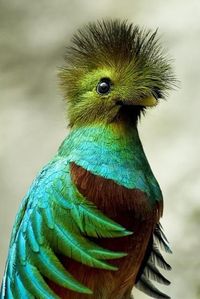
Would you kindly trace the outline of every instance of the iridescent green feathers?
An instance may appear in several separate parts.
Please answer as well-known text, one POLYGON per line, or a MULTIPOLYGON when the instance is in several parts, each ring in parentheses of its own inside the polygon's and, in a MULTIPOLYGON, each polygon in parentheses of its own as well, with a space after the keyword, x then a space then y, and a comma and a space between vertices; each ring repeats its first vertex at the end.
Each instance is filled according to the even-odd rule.
POLYGON ((131 189, 139 189, 147 195, 149 202, 153 205, 157 202, 162 201, 162 193, 158 184, 153 174, 142 147, 142 145, 138 135, 137 129, 134 127, 125 126, 121 128, 114 124, 100 125, 95 124, 79 128, 74 128, 70 133, 68 137, 60 148, 59 155, 67 156, 70 162, 74 162, 78 165, 94 174, 107 179, 111 179, 119 185, 131 189))
POLYGON ((10 249, 5 276, 2 288, 1 298, 9 299, 18 298, 23 294, 25 298, 57 298, 45 281, 45 277, 59 285, 78 292, 91 294, 91 290, 81 284, 70 275, 58 259, 59 254, 66 256, 86 265, 102 269, 117 270, 117 268, 105 262, 105 260, 123 257, 127 253, 117 252, 112 252, 102 248, 87 239, 86 236, 95 237, 114 237, 125 236, 131 234, 122 227, 106 217, 91 203, 86 200, 78 191, 71 180, 69 170, 69 163, 65 160, 60 158, 55 160, 45 167, 33 184, 19 211, 15 228, 11 240, 10 249))

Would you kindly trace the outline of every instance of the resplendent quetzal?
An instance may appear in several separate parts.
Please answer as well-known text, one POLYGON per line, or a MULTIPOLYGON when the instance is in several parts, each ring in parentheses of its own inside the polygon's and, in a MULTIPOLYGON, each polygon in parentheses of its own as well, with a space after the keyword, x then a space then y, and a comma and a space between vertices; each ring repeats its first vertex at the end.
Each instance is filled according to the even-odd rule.
POLYGON ((75 299, 131 299, 131 289, 135 286, 154 298, 170 298, 155 287, 150 279, 168 285, 169 281, 161 274, 157 267, 169 270, 169 266, 160 253, 159 247, 170 253, 168 243, 163 233, 159 220, 163 212, 163 202, 161 190, 151 170, 138 135, 137 124, 139 117, 148 107, 156 105, 173 85, 174 79, 170 63, 159 44, 156 32, 147 31, 119 20, 93 22, 77 32, 73 37, 71 46, 67 48, 66 64, 59 72, 61 84, 68 106, 68 113, 70 132, 51 161, 39 173, 22 202, 14 225, 0 298, 11 299, 31 298, 52 299, 56 298, 75 299))

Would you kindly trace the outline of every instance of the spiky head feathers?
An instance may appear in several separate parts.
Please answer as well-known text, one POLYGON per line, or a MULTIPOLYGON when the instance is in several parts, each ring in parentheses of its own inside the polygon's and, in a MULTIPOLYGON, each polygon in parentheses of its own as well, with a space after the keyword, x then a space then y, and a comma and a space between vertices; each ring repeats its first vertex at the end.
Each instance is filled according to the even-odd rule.
POLYGON ((115 21, 103 21, 95 23, 91 23, 78 31, 72 38, 72 45, 67 48, 66 57, 66 65, 61 69, 60 74, 61 84, 68 102, 68 112, 71 125, 78 123, 89 123, 95 121, 101 121, 110 122, 125 108, 121 107, 129 105, 129 109, 137 116, 150 102, 145 100, 153 97, 157 100, 165 97, 166 93, 172 86, 174 82, 171 66, 162 49, 158 41, 157 35, 157 31, 144 30, 125 21, 113 20, 115 21))

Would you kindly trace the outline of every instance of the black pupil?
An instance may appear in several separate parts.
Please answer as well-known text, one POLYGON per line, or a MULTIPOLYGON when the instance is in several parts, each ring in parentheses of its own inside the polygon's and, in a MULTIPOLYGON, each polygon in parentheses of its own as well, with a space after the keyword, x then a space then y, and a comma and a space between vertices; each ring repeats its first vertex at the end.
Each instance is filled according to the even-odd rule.
POLYGON ((105 94, 109 93, 110 89, 110 84, 111 86, 110 79, 108 78, 105 78, 101 79, 97 86, 97 92, 100 94, 105 94))

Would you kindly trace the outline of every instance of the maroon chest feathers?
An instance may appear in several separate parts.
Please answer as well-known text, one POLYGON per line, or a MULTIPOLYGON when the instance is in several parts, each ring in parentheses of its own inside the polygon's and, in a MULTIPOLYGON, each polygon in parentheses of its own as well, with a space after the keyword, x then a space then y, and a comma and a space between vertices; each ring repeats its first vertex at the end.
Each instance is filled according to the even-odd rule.
MULTIPOLYGON (((115 183, 114 181, 95 175, 72 162, 71 167, 71 173, 72 179, 81 194, 83 194, 87 199, 95 203, 96 206, 106 215, 127 229, 133 232, 133 235, 121 238, 114 238, 108 239, 104 238, 99 240, 95 239, 94 241, 100 245, 111 250, 128 252, 129 256, 132 255, 135 257, 142 248, 146 251, 147 244, 156 224, 159 220, 162 214, 163 207, 161 202, 153 207, 151 206, 145 193, 137 189, 128 189, 115 183)), ((119 263, 123 263, 123 259, 119 259, 119 263)))
POLYGON ((112 180, 103 178, 103 177, 95 175, 72 162, 70 166, 71 171, 71 175, 72 179, 79 191, 87 200, 91 201, 104 213, 111 218, 117 221, 128 229, 131 224, 128 222, 134 220, 141 222, 146 221, 150 222, 157 223, 162 214, 163 209, 162 202, 160 202, 152 207, 145 193, 137 189, 129 189, 125 187, 119 185, 112 180), (128 226, 127 228, 126 223, 128 226))

